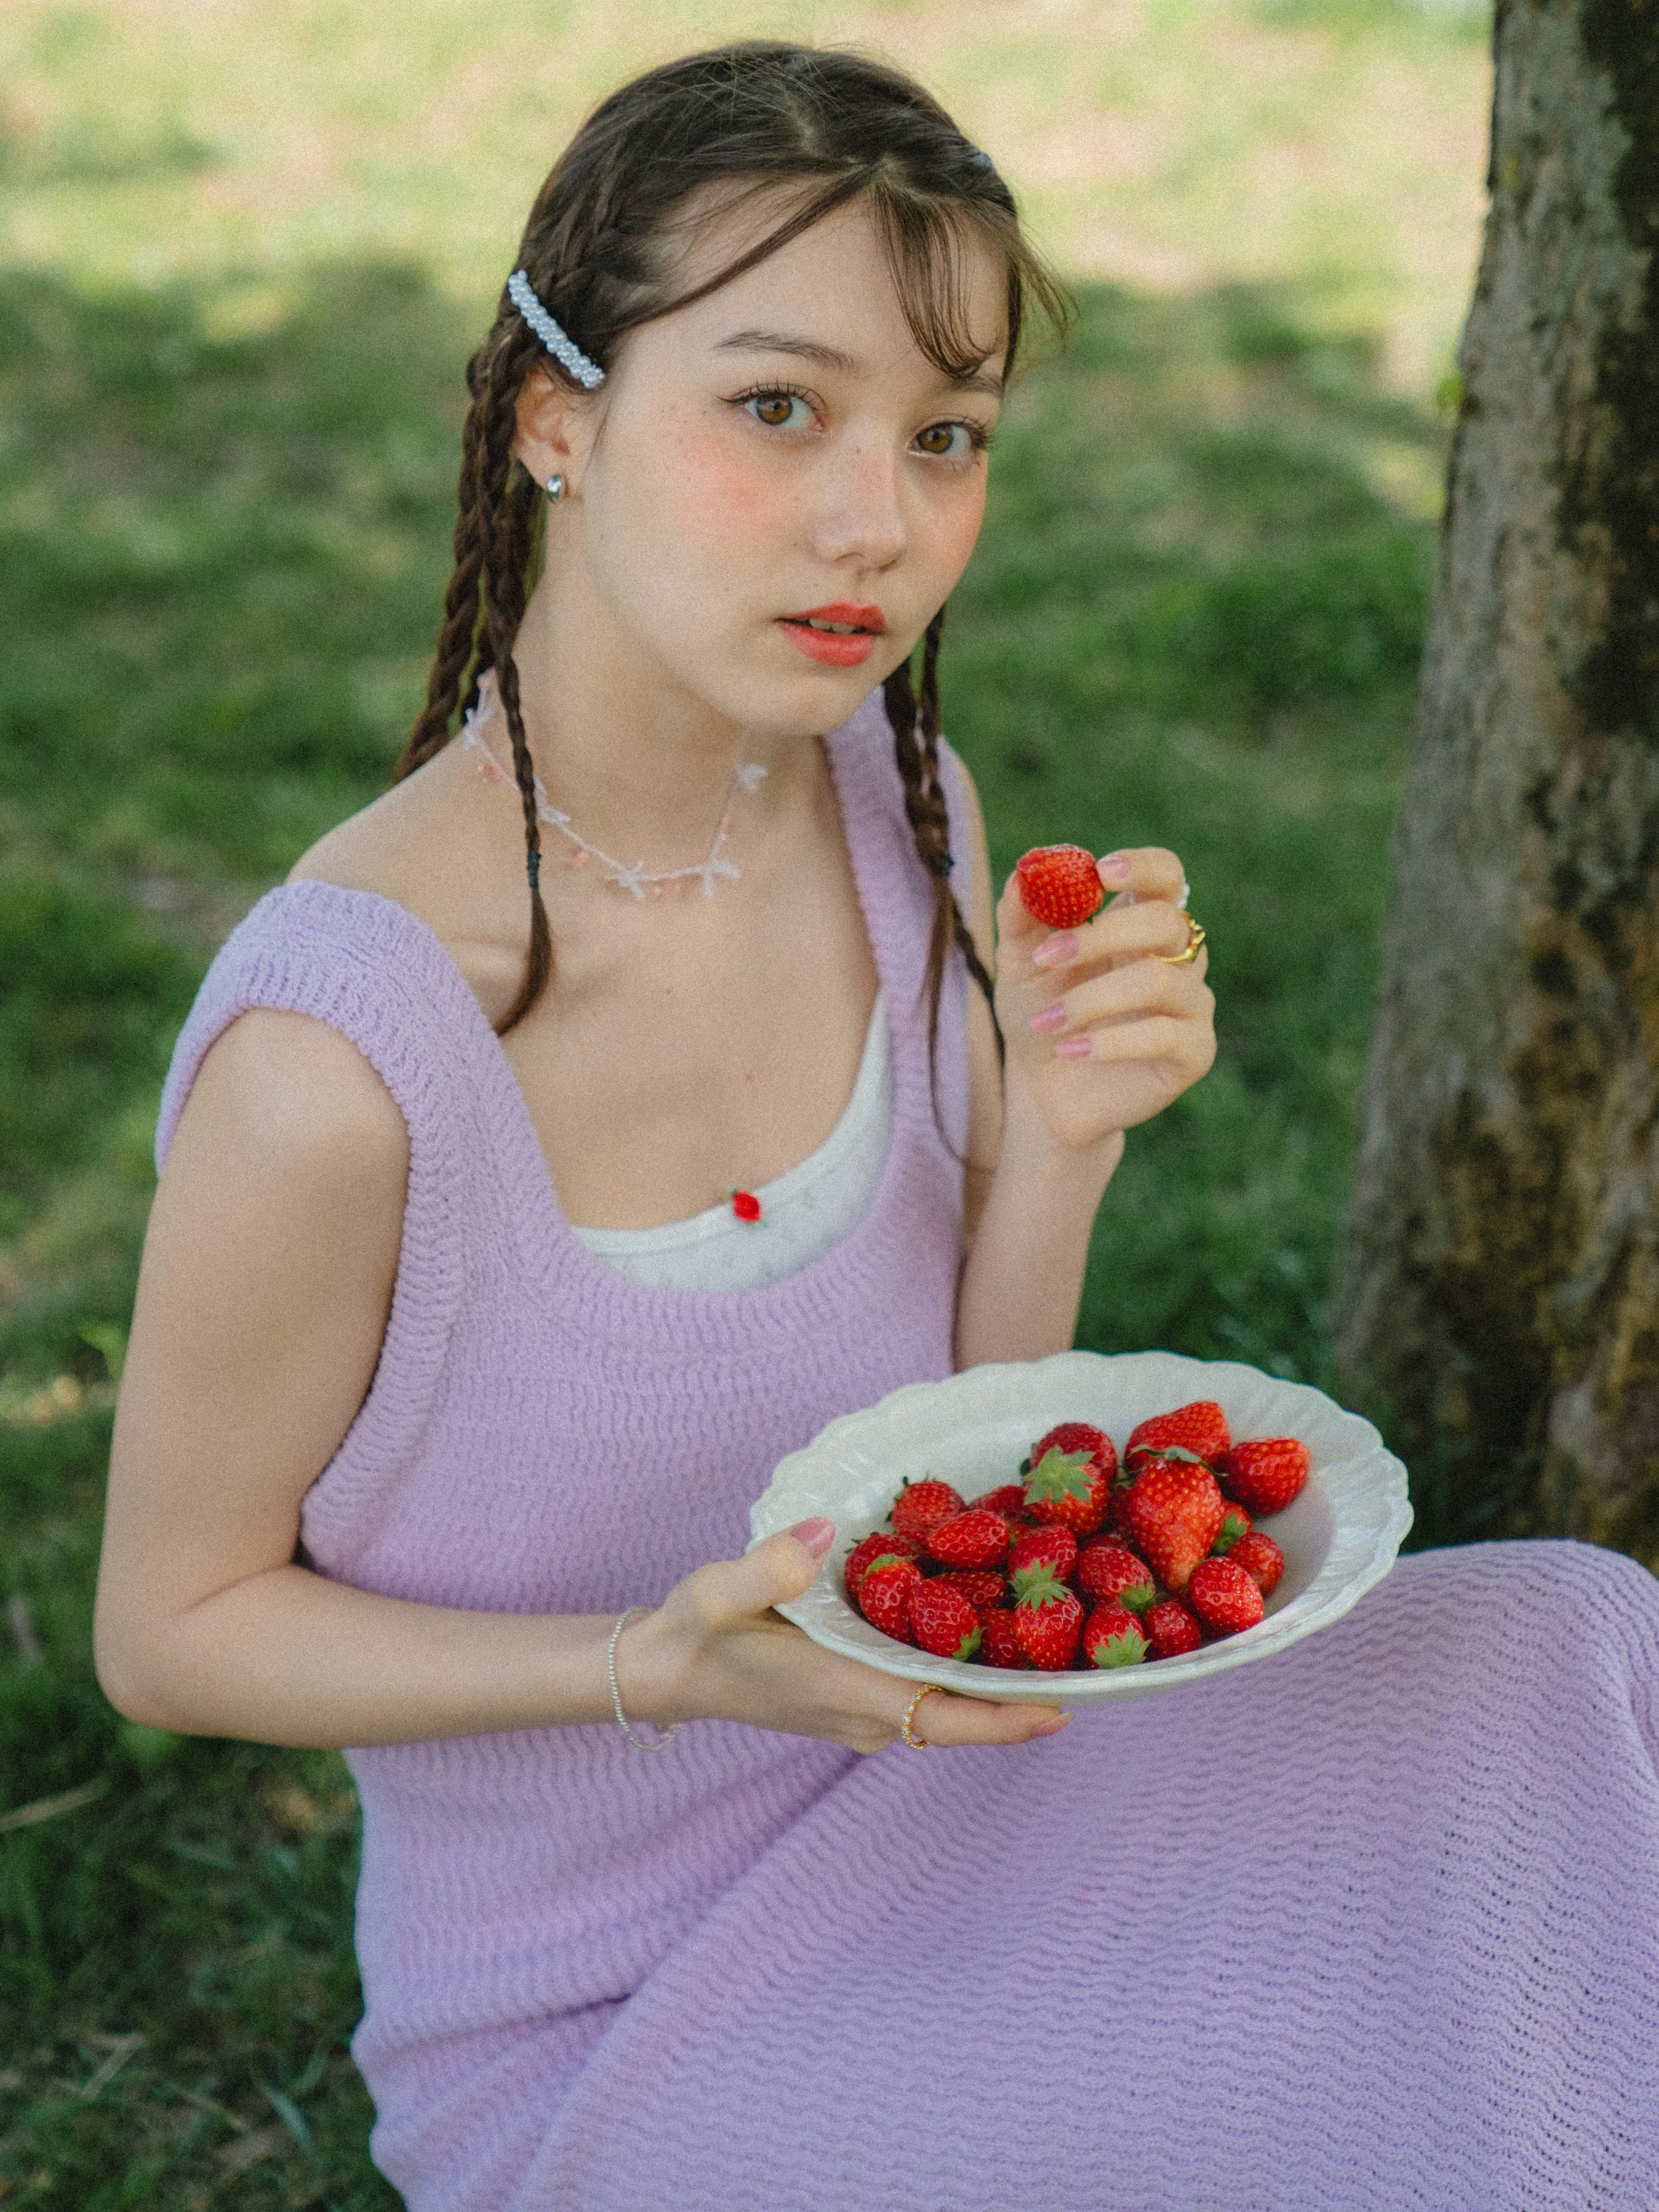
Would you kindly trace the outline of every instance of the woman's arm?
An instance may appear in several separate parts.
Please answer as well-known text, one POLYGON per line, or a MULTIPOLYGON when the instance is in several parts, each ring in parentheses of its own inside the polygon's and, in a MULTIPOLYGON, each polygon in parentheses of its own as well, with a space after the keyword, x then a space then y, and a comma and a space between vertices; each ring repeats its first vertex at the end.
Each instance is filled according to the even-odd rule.
MULTIPOLYGON (((1204 980, 1207 955, 1178 966, 1166 957, 1185 949, 1188 927, 1177 905, 1183 872, 1175 854, 1146 848, 1122 856, 1124 869, 1102 878, 1118 896, 1090 923, 1072 933, 1053 933, 1030 917, 1011 877, 995 915, 997 1010, 1007 1044, 1006 1070, 999 1077, 990 1024, 977 992, 969 1018, 970 1092, 968 1249, 957 1303, 956 1356, 958 1370, 982 1362, 1037 1358, 1072 1346, 1094 1215, 1123 1151, 1125 1129, 1155 1115, 1206 1072, 1214 1060, 1213 1000, 1204 980)), ((983 953, 993 943, 988 858, 977 793, 963 771, 976 842, 973 933, 983 953)))
MULTIPOLYGON (((611 1718, 605 1661, 609 1618, 496 1614, 410 1603, 356 1589, 295 1564, 301 1503, 349 1426, 374 1376, 396 1276, 408 1159, 407 1134, 398 1108, 355 1046, 327 1024, 300 1015, 255 1010, 232 1024, 205 1056, 169 1151, 149 1224, 115 1431, 95 1627, 99 1677, 113 1704, 135 1720, 176 1730, 303 1745, 369 1744, 611 1718)), ((629 1716, 660 1723, 715 1716, 876 1750, 893 1739, 910 1686, 823 1650, 769 1610, 810 1583, 831 1533, 826 1525, 772 1538, 742 1559, 700 1567, 618 1643, 618 1677, 629 1716)), ((1018 1741, 1060 1725, 1057 1710, 941 1697, 929 1701, 928 1737, 939 1744, 1018 1741)))

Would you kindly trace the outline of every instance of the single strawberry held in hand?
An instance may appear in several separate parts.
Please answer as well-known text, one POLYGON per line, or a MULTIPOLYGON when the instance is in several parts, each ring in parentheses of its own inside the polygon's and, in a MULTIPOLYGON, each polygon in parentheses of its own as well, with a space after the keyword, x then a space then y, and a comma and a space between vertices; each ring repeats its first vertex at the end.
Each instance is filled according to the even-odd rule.
POLYGON ((1030 849, 1019 859, 1015 871, 1022 901, 1032 918, 1052 929, 1068 929, 1089 920, 1104 902, 1105 893, 1095 857, 1077 845, 1062 844, 1030 849))

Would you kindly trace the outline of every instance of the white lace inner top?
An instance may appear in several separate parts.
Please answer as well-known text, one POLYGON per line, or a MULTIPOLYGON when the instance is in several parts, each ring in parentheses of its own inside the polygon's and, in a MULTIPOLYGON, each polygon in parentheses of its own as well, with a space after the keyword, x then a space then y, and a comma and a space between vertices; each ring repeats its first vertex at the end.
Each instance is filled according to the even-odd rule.
POLYGON ((647 1286, 688 1291, 738 1291, 769 1286, 808 1266, 849 1233, 867 1212, 882 1175, 890 1145, 893 1085, 891 1045, 883 992, 878 990, 854 1091, 838 1122, 825 1140, 794 1167, 752 1192, 763 1208, 758 1222, 744 1222, 727 1201, 687 1218, 641 1229, 571 1228, 578 1238, 603 1261, 647 1286))

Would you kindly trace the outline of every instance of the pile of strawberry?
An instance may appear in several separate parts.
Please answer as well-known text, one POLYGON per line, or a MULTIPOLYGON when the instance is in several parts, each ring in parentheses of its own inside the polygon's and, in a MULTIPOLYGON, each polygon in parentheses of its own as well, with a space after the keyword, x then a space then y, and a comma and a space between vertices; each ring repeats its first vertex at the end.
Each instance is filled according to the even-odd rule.
POLYGON ((941 1480, 905 1484, 883 1528, 860 1540, 845 1562, 847 1595, 877 1629, 931 1654, 1006 1668, 1063 1671, 1079 1666, 1116 1667, 1175 1656, 1255 1625, 1285 1567, 1282 1552, 1255 1520, 1282 1510, 1300 1492, 1310 1467, 1308 1447, 1291 1437, 1234 1443, 1218 1404, 1200 1401, 1141 1422, 1128 1437, 1121 1466, 1110 1437, 1087 1423, 1064 1422, 1037 1440, 1015 1480, 969 1502, 941 1480))

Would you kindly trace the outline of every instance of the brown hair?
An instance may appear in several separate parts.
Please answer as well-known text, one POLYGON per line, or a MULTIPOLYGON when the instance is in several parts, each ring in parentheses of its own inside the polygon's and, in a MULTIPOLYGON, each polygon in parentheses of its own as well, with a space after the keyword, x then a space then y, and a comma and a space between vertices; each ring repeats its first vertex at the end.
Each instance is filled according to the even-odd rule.
MULTIPOLYGON (((1072 319, 1069 295, 1024 238, 1009 189, 929 93, 898 70, 856 53, 756 40, 672 61, 634 80, 607 99, 583 125, 541 187, 517 256, 539 298, 582 350, 604 368, 627 331, 716 290, 847 202, 860 197, 875 214, 907 319, 919 348, 947 375, 969 374, 983 357, 963 319, 957 250, 965 232, 978 234, 1002 252, 1007 267, 1006 376, 1012 370, 1031 301, 1059 331, 1072 319), (672 295, 662 250, 677 210, 698 189, 728 179, 728 208, 791 185, 803 188, 789 214, 759 242, 696 289, 672 295)), ((507 723, 524 817, 531 893, 531 929, 525 981, 497 1032, 504 1035, 535 1005, 552 972, 552 937, 538 885, 541 833, 513 651, 539 544, 542 490, 512 454, 517 395, 532 368, 562 376, 504 289, 492 328, 470 362, 453 568, 428 695, 392 778, 404 778, 448 742, 458 708, 474 705, 483 673, 493 666, 507 723)), ((954 943, 989 1003, 992 983, 951 889, 946 805, 939 773, 938 665, 944 608, 925 631, 919 692, 908 661, 885 680, 884 696, 916 851, 933 887, 934 913, 925 981, 933 1048, 945 967, 954 943)))

